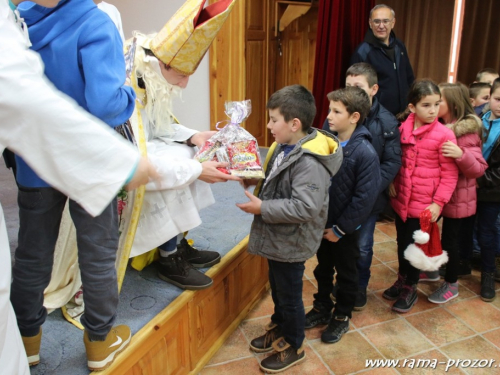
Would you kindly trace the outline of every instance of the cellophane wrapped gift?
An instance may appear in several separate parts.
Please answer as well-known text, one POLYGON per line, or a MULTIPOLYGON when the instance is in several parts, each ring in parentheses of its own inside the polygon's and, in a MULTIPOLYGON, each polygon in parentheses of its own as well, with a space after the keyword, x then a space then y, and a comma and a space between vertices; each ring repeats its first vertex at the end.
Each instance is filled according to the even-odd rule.
MULTIPOLYGON (((195 157, 198 161, 203 162, 211 160, 230 163, 227 169, 220 169, 222 172, 242 178, 264 178, 264 175, 257 140, 250 133, 239 125, 247 119, 251 112, 251 100, 235 101, 225 103, 225 112, 230 119, 229 123, 221 129, 207 141, 197 153, 195 157)), ((218 122, 217 129, 218 129, 222 122, 218 122)))

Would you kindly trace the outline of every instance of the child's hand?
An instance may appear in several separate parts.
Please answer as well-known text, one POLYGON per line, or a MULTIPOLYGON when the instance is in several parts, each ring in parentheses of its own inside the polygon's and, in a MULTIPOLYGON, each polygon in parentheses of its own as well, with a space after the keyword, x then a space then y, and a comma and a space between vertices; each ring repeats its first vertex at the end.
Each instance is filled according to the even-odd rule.
POLYGON ((205 131, 203 132, 199 132, 194 134, 191 138, 191 143, 199 147, 200 148, 204 145, 206 141, 210 139, 213 135, 217 133, 216 131, 205 131))
POLYGON ((389 190, 389 196, 392 197, 396 197, 396 191, 393 183, 391 182, 388 188, 389 190))
POLYGON ((256 197, 251 193, 247 191, 245 191, 245 195, 250 199, 250 201, 246 203, 236 204, 236 206, 240 208, 242 211, 256 215, 260 215, 261 214, 261 210, 262 200, 256 197))
POLYGON ((461 157, 462 157, 463 153, 462 149, 457 145, 450 141, 448 141, 444 143, 443 142, 442 149, 443 156, 452 158, 457 159, 461 157))
POLYGON ((331 242, 335 242, 339 241, 340 238, 336 236, 332 229, 330 228, 324 230, 323 238, 331 242))
POLYGON ((431 213, 432 215, 431 222, 436 222, 438 218, 441 211, 441 207, 437 204, 436 203, 432 203, 432 204, 425 208, 428 209, 431 213))

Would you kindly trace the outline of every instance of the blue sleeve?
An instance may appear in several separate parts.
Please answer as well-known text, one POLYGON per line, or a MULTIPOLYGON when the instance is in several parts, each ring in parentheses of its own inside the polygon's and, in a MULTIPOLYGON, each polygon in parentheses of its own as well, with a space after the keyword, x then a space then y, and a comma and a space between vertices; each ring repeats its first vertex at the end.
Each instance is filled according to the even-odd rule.
POLYGON ((99 118, 110 126, 115 127, 127 121, 132 114, 135 104, 135 94, 132 88, 124 85, 125 81, 125 64, 123 52, 123 44, 115 26, 110 19, 98 26, 92 25, 92 29, 83 34, 79 51, 85 82, 85 97, 89 112, 99 118))

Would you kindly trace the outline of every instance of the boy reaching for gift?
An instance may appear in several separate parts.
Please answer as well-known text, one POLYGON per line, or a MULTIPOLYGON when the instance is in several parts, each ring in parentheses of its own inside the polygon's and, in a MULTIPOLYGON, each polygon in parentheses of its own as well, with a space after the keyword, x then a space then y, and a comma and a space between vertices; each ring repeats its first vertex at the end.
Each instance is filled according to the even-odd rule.
MULTIPOLYGON (((254 193, 244 192, 251 201, 237 205, 241 210, 255 215, 251 229, 248 247, 248 252, 268 258, 269 277, 275 309, 264 335, 256 338, 249 345, 254 352, 267 352, 275 349, 276 353, 262 360, 260 366, 262 370, 275 373, 282 371, 306 359, 303 345, 305 316, 302 298, 302 281, 305 261, 314 255, 322 238, 328 211, 328 189, 330 185, 330 177, 336 173, 342 162, 342 156, 337 139, 332 135, 311 127, 316 111, 314 96, 302 85, 294 85, 283 88, 272 95, 267 104, 270 120, 267 127, 276 139, 268 153, 265 164, 265 178, 258 183, 254 193)), ((256 180, 246 180, 242 183, 247 186, 255 184, 256 180)))

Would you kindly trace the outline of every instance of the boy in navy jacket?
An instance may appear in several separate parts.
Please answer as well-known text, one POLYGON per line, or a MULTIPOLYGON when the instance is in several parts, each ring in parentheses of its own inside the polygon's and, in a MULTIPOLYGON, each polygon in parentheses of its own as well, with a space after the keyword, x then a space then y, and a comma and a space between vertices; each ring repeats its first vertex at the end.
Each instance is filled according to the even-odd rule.
POLYGON ((361 124, 370 111, 370 100, 365 91, 357 87, 347 87, 327 94, 330 101, 330 112, 327 118, 331 130, 335 132, 343 148, 343 163, 338 173, 333 177, 329 192, 329 207, 328 218, 323 238, 317 253, 318 265, 313 272, 318 284, 318 291, 314 296, 314 308, 306 314, 306 328, 311 328, 319 324, 329 324, 321 336, 322 342, 331 343, 339 341, 344 333, 348 331, 350 319, 358 291, 358 273, 356 263, 359 256, 358 230, 368 217, 378 196, 381 180, 378 156, 372 145, 370 132, 361 124), (332 315, 333 302, 330 298, 334 273, 334 266, 337 272, 337 294, 335 308, 332 315))

